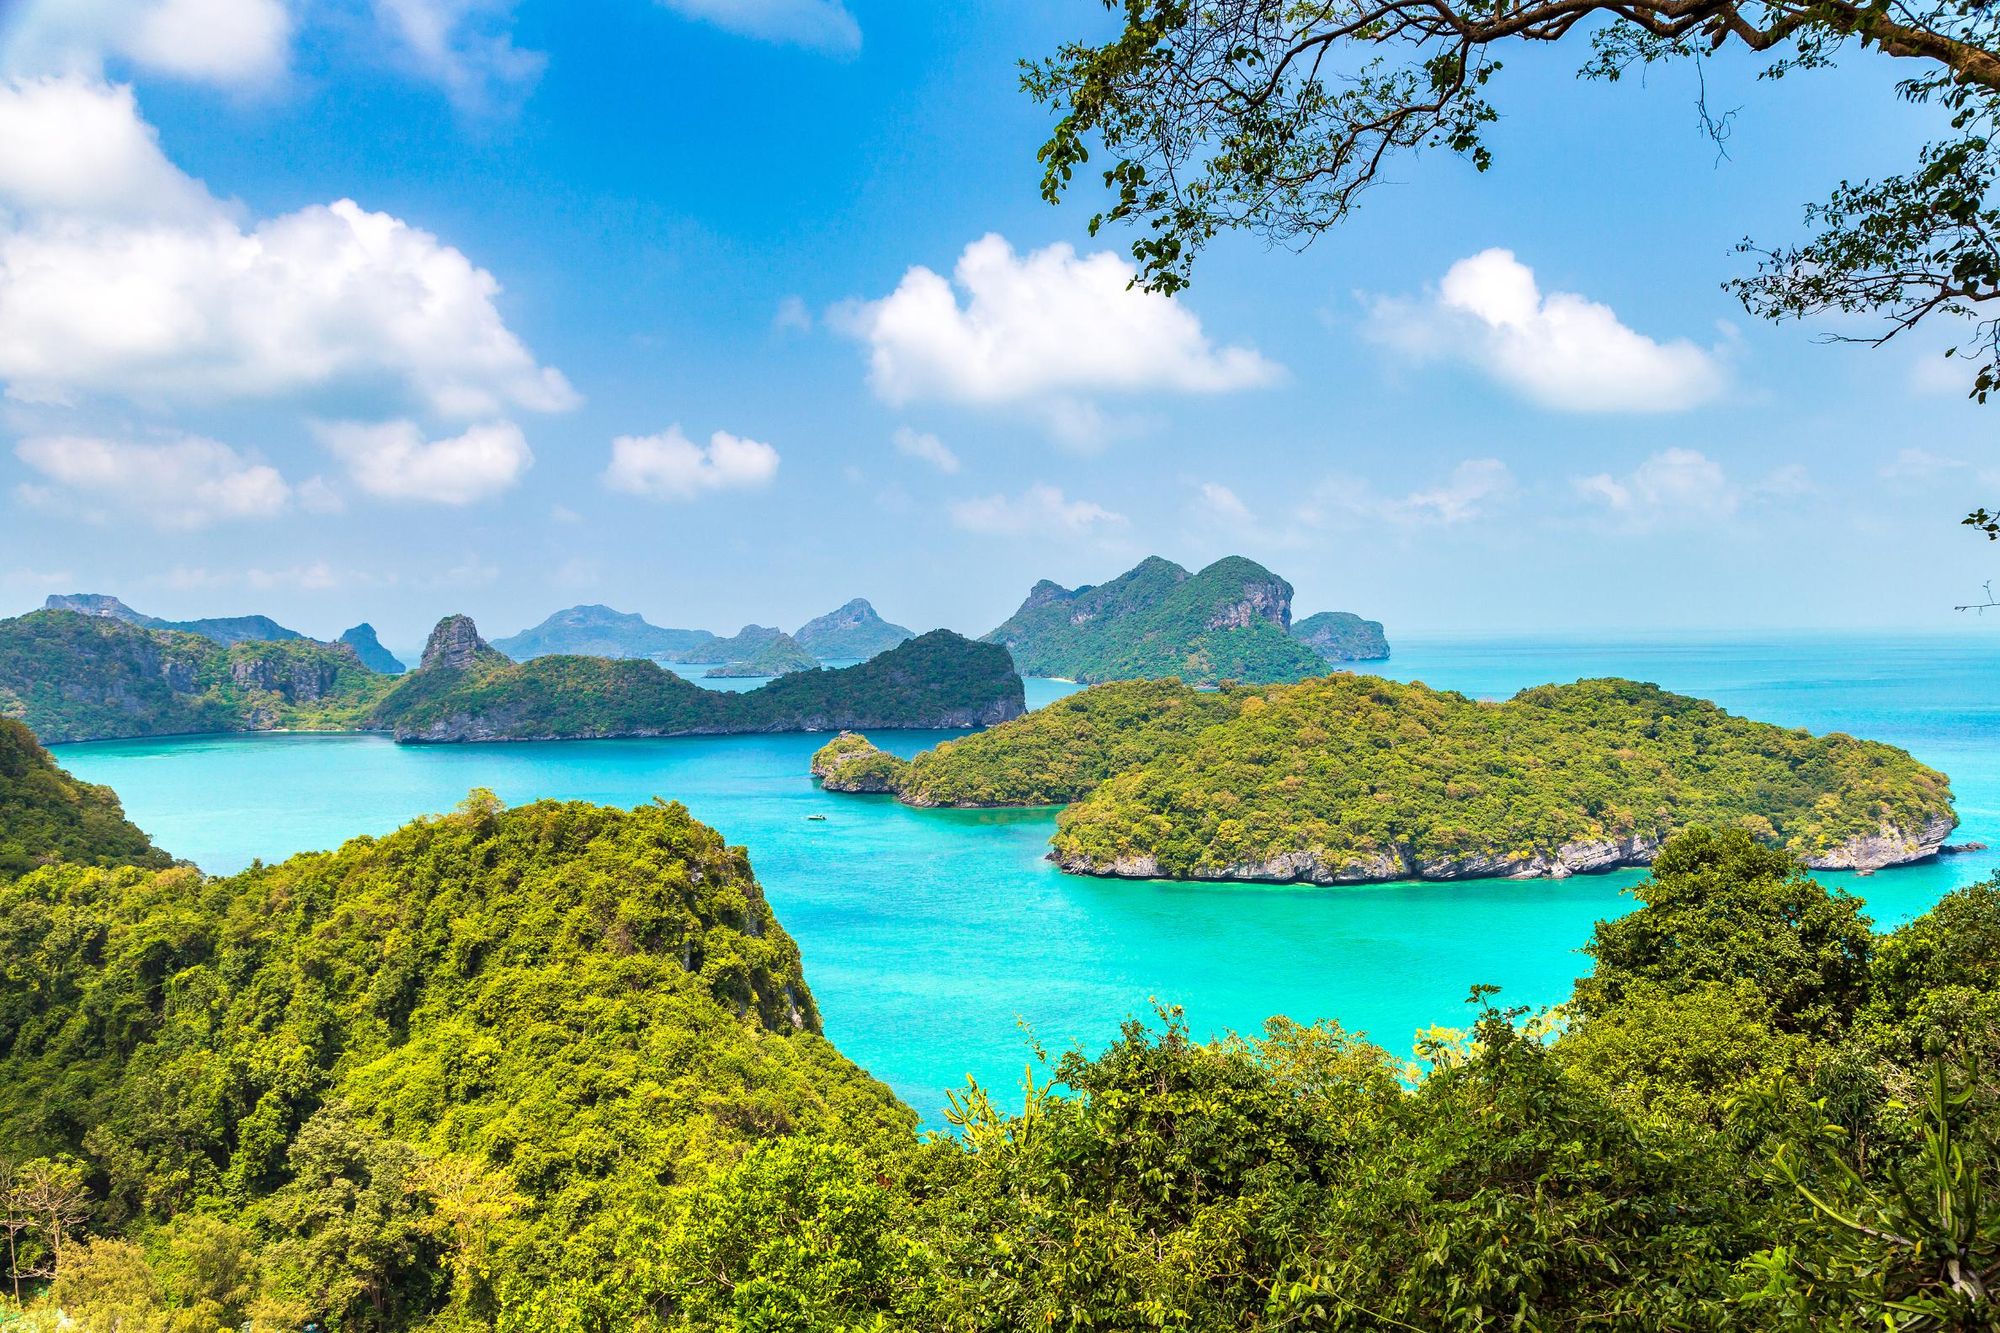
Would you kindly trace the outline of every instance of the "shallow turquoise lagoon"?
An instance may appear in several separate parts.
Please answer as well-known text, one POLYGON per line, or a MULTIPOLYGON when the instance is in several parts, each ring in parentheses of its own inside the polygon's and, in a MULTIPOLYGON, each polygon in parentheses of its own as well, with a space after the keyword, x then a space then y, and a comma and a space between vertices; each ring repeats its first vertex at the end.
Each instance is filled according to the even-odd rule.
MULTIPOLYGON (((1424 1026, 1462 1023, 1470 985, 1499 984, 1508 1002, 1557 1003, 1587 960, 1576 952, 1596 919, 1625 910, 1634 873, 1549 881, 1315 889, 1100 881, 1062 875, 1042 859, 1053 813, 914 811, 883 798, 827 796, 805 776, 806 761, 824 735, 404 748, 377 736, 265 735, 59 746, 59 760, 83 777, 116 786, 133 818, 168 848, 216 873, 373 833, 454 804, 473 786, 489 786, 510 802, 548 796, 633 805, 657 795, 680 800, 748 851, 781 919, 798 940, 831 1037, 936 1124, 946 1091, 970 1077, 1012 1094, 1029 1057, 1029 1033, 1050 1050, 1104 1044, 1126 1017, 1149 1015, 1153 1002, 1182 1005, 1198 1033, 1257 1029, 1268 1015, 1336 1019, 1403 1053, 1424 1026)), ((1890 740, 1953 775, 1964 839, 1994 842, 1997 852, 1836 882, 1865 897, 1879 921, 1898 922, 2000 863, 2000 639, 1973 633, 1951 638, 1803 636, 1754 642, 1400 641, 1383 674, 1494 698, 1531 684, 1613 674, 1656 681, 1759 719, 1890 740)), ((946 737, 914 731, 877 737, 906 755, 946 737)), ((1043 703, 1068 687, 1030 681, 1030 703, 1043 703)))

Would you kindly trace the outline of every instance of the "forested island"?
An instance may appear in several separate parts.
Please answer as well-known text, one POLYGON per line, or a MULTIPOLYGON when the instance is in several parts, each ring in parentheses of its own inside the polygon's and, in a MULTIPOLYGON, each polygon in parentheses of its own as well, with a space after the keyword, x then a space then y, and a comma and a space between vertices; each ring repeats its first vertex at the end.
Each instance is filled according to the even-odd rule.
POLYGON ((514 664, 480 640, 469 618, 453 616, 434 630, 422 667, 371 710, 366 723, 403 741, 441 742, 574 739, 832 730, 869 725, 851 719, 874 717, 885 727, 959 728, 994 724, 1020 716, 1025 708, 1023 687, 1004 651, 938 629, 851 668, 796 671, 757 689, 738 693, 705 689, 648 660, 554 655, 514 664))
POLYGON ((1390 650, 1380 625, 1343 612, 1309 617, 1296 632, 1291 620, 1292 585, 1244 557, 1227 557, 1193 573, 1161 557, 1151 557, 1105 584, 1069 589, 1047 580, 1037 583, 1014 616, 982 638, 1007 647, 1023 675, 1065 678, 1084 683, 1140 678, 1177 678, 1201 685, 1295 681, 1323 673, 1327 662, 1387 657, 1390 650))
POLYGON ((779 632, 745 657, 712 667, 702 674, 707 678, 754 678, 775 677, 798 671, 809 671, 819 668, 819 660, 790 636, 779 632))
MULTIPOLYGON (((1986 1328, 2000 1271, 2000 1228, 1982 1184, 1999 1165, 2000 1110, 1977 1076, 2000 1051, 2000 888, 1976 884, 1891 933, 1744 830, 1683 829, 1661 849, 1634 914, 1598 925, 1569 1005, 1533 1018, 1474 987, 1469 1029, 1424 1035, 1417 1067, 1329 1020, 1202 1042, 1172 1009, 1095 1054, 1073 1049, 1027 1086, 1017 1114, 970 1087, 947 1110, 955 1135, 917 1136, 914 1113, 825 1039, 804 964, 741 851, 670 803, 623 811, 552 801, 509 809, 476 791, 454 812, 222 879, 166 862, 102 790, 67 780, 19 726, 0 731, 0 1067, 0 1213, 9 1227, 0 1308, 27 1332, 454 1333, 464 1330, 1026 1329, 1595 1328, 1986 1328)), ((1192 720, 1162 696, 1164 726, 1192 720)))
POLYGON ((955 728, 1008 720, 1023 711, 1022 685, 1004 651, 937 630, 856 667, 827 671, 813 665, 761 688, 735 694, 705 689, 646 660, 553 655, 518 664, 484 643, 466 617, 447 617, 434 631, 419 670, 396 676, 368 669, 352 643, 325 644, 302 637, 223 644, 201 634, 143 626, 118 617, 46 609, 0 622, 0 716, 20 719, 45 743, 182 734, 276 730, 383 730, 402 740, 503 740, 882 728, 955 728))
POLYGON ((910 805, 976 807, 1064 804, 1050 854, 1067 871, 1125 877, 1320 883, 1552 876, 1650 863, 1677 829, 1698 825, 1737 828, 1814 868, 1870 870, 1934 856, 1957 823, 1947 778, 1896 748, 1837 734, 1822 737, 1734 717, 1711 704, 1636 682, 1607 679, 1531 688, 1500 704, 1367 676, 1334 675, 1293 685, 1199 691, 1173 680, 1097 685, 1002 726, 933 748, 906 763, 851 735, 837 738, 814 757, 813 771, 830 790, 893 793, 910 805))

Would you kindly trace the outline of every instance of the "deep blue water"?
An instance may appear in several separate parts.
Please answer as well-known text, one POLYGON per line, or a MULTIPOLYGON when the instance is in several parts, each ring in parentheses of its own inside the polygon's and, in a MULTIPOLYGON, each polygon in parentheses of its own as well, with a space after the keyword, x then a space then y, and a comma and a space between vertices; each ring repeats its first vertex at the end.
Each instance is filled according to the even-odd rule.
MULTIPOLYGON (((632 805, 659 795, 678 800, 747 849, 780 918, 799 941, 830 1037, 935 1123, 945 1090, 972 1076, 1003 1094, 1017 1088, 1033 1036, 1051 1050, 1106 1042, 1124 1017, 1149 1015, 1153 1002, 1181 1004, 1197 1032, 1257 1029, 1268 1015, 1336 1019, 1403 1053, 1422 1027, 1462 1023, 1471 984, 1500 984, 1507 1002, 1558 1003, 1585 962, 1576 951, 1596 919, 1625 910, 1634 872, 1559 881, 1314 888, 1140 883, 1066 877, 1041 858, 1054 819, 1050 813, 915 811, 883 798, 827 796, 804 771, 824 735, 403 748, 377 736, 262 735, 59 746, 59 760, 83 777, 115 786, 133 818, 168 848, 216 873, 377 832, 455 804, 471 786, 489 786, 510 802, 547 796, 632 805)), ((1965 839, 2000 843, 2000 640, 1972 633, 1956 638, 1805 635, 1757 641, 1403 641, 1382 674, 1494 698, 1537 683, 1613 674, 1654 681, 1759 719, 1892 741, 1952 775, 1965 839)), ((1903 920, 2000 863, 2000 850, 1865 877, 1826 877, 1863 896, 1882 924, 1903 920)), ((907 755, 944 737, 944 733, 885 733, 876 739, 907 755)), ((1030 703, 1046 702, 1069 687, 1030 681, 1030 703)))

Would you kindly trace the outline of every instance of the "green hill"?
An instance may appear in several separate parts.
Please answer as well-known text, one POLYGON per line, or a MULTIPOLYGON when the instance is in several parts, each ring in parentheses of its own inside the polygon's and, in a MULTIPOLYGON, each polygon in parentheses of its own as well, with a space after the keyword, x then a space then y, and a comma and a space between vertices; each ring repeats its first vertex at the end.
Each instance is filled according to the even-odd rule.
POLYGON ((351 647, 304 639, 256 640, 225 646, 198 634, 137 626, 113 617, 47 610, 0 621, 0 716, 24 721, 44 743, 171 734, 353 726, 393 680, 365 668, 351 647))
POLYGON ((1105 584, 1070 590, 1045 580, 1037 584, 1015 615, 983 638, 1007 646, 1023 675, 1060 677, 1087 683, 1136 678, 1180 678, 1199 685, 1234 680, 1256 683, 1299 680, 1324 670, 1321 654, 1288 635, 1292 586, 1253 561, 1229 556, 1194 574, 1167 560, 1151 556, 1135 568, 1105 584))
MULTIPOLYGON (((478 793, 457 813, 224 879, 174 870, 45 869, 0 887, 0 955, 35 965, 0 968, 0 1144, 10 1162, 75 1154, 100 1220, 89 1229, 150 1237, 162 1259, 199 1248, 181 1298, 209 1315, 173 1329, 297 1329, 308 1316, 343 1331, 494 1327, 521 1329, 656 1327, 654 1313, 673 1276, 655 1247, 679 1189, 770 1137, 796 1134, 859 1148, 908 1144, 915 1117, 825 1040, 795 944, 776 921, 743 854, 675 804, 621 811, 550 801, 506 811, 478 793)), ((145 1269, 139 1250, 110 1248, 96 1262, 145 1269)), ((147 1301, 144 1282, 119 1287, 117 1299, 147 1301)))
POLYGON ((1311 647, 1328 661, 1336 662, 1384 660, 1391 655, 1382 624, 1347 612, 1321 612, 1292 623, 1290 635, 1311 647))
POLYGON ((0 718, 0 879, 22 874, 52 860, 87 866, 165 866, 172 860, 125 818, 118 796, 108 788, 80 782, 58 767, 24 724, 0 718))
POLYGON ((1016 721, 926 752, 899 769, 881 764, 851 737, 814 761, 831 789, 893 789, 908 804, 982 806, 1068 803, 1052 842, 1054 860, 1070 871, 1121 876, 1337 883, 1414 878, 1548 876, 1648 863, 1674 830, 1695 825, 1739 827, 1816 867, 1869 869, 1933 856, 1956 823, 1948 779, 1898 749, 1837 734, 1822 737, 1734 717, 1710 704, 1630 681, 1596 680, 1527 690, 1501 705, 1370 677, 1335 675, 1299 684, 1205 693, 1171 682, 1096 686, 1016 721), (879 785, 862 788, 848 778, 850 769, 879 785))

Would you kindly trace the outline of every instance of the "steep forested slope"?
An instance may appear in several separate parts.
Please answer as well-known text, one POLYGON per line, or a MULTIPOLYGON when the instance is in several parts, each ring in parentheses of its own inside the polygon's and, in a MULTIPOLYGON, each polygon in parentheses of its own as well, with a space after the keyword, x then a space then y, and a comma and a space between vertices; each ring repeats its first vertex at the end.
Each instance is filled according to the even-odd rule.
POLYGON ((22 874, 38 865, 58 861, 90 866, 142 865, 165 866, 171 858, 153 846, 146 835, 126 819, 117 795, 108 788, 81 782, 57 766, 24 724, 0 717, 0 878, 22 874))

